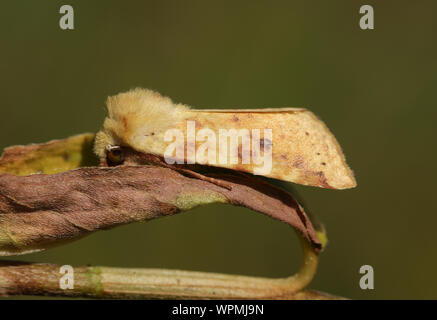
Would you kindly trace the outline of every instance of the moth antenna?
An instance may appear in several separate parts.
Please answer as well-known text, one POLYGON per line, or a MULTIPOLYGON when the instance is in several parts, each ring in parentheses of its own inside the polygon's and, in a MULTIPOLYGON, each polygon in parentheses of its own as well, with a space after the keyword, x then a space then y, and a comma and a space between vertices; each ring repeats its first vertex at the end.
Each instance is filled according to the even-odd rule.
POLYGON ((188 175, 201 180, 206 181, 228 190, 232 190, 232 185, 214 178, 206 176, 191 170, 183 168, 177 168, 169 166, 172 168, 176 170, 187 174, 188 175))
POLYGON ((148 159, 151 163, 152 163, 168 168, 187 175, 188 176, 211 183, 220 187, 224 188, 228 190, 232 190, 232 185, 214 178, 213 177, 209 177, 191 170, 189 169, 171 165, 167 163, 160 157, 154 155, 148 154, 147 153, 148 159))

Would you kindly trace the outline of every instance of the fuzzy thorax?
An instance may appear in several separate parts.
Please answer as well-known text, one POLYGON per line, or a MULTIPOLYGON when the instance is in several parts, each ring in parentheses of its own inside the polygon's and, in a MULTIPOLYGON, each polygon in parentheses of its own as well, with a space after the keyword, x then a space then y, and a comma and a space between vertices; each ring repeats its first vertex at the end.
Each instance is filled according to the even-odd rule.
POLYGON ((103 130, 96 135, 95 150, 96 154, 101 158, 105 156, 105 151, 108 146, 118 145, 119 146, 128 146, 138 151, 153 154, 159 137, 163 135, 167 129, 172 127, 175 123, 183 119, 190 109, 187 106, 173 103, 170 98, 161 96, 160 94, 154 91, 146 89, 136 88, 136 89, 107 98, 108 115, 104 122, 103 130))

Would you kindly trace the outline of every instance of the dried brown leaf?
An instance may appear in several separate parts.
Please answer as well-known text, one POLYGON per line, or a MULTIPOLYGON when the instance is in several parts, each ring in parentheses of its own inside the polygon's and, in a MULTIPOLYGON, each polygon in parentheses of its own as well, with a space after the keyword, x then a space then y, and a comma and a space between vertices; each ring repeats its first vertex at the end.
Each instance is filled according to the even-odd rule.
MULTIPOLYGON (((316 251, 320 250, 322 245, 310 221, 302 208, 290 194, 253 176, 229 172, 225 174, 209 174, 215 179, 231 186, 231 190, 210 182, 185 176, 170 168, 143 165, 145 166, 123 166, 110 168, 86 167, 54 174, 35 174, 24 176, 6 173, 0 175, 0 255, 13 255, 42 250, 69 241, 74 240, 99 230, 111 228, 123 224, 168 216, 187 210, 199 205, 217 202, 228 203, 249 208, 286 223, 297 229, 316 251)), ((36 149, 45 149, 47 145, 31 146, 25 147, 21 146, 8 149, 8 154, 22 155, 15 159, 23 160, 36 149)), ((58 145, 65 147, 65 140, 59 140, 58 145)))

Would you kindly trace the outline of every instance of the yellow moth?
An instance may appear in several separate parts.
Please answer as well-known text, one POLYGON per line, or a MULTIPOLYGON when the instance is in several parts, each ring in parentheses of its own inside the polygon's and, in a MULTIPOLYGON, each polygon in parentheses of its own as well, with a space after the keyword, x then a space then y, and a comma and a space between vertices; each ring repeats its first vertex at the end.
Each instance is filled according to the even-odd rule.
POLYGON ((103 128, 96 136, 95 151, 100 158, 103 164, 140 164, 157 161, 165 165, 181 168, 191 165, 199 165, 230 169, 306 185, 337 189, 351 188, 356 186, 353 173, 347 164, 340 146, 333 135, 324 123, 311 112, 302 108, 234 109, 195 109, 182 104, 176 104, 170 99, 150 90, 137 88, 108 98, 107 102, 108 112, 103 128))

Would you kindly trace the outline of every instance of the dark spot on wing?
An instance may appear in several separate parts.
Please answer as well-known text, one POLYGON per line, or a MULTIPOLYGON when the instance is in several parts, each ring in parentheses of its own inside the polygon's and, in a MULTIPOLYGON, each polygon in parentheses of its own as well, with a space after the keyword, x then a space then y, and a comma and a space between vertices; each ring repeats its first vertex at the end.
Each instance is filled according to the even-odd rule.
POLYGON ((320 185, 326 188, 333 189, 335 189, 327 183, 327 180, 325 176, 323 171, 318 171, 313 173, 318 176, 320 185))
POLYGON ((297 156, 293 162, 293 167, 301 169, 304 167, 304 162, 302 157, 301 156, 297 156))

